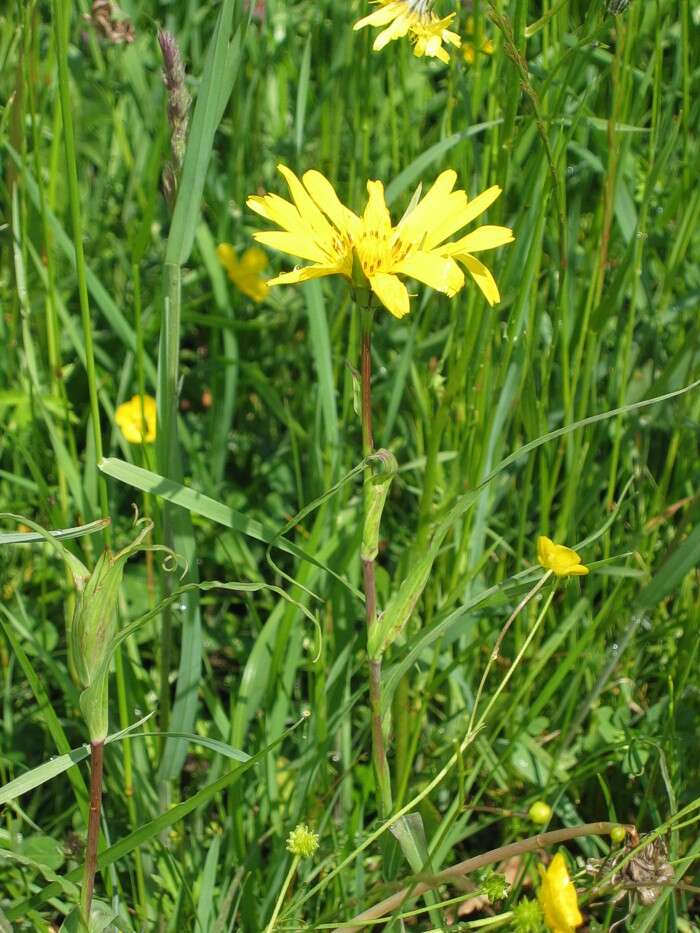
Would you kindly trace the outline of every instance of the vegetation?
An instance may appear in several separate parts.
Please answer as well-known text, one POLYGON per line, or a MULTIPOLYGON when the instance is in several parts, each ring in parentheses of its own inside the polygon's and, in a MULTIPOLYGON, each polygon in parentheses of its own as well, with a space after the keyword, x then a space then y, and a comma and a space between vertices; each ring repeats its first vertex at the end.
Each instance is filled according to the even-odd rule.
MULTIPOLYGON (((697 931, 700 792, 698 666, 700 255, 699 218, 700 6, 687 0, 438 1, 435 11, 463 43, 445 40, 443 62, 421 34, 373 51, 377 26, 352 27, 373 8, 358 0, 123 1, 9 0, 0 16, 0 276, 1 726, 0 930, 230 931, 503 929, 697 931), (366 208, 369 181, 380 180, 395 225, 448 169, 471 200, 496 185, 503 191, 454 241, 484 226, 511 229, 484 258, 500 295, 460 253, 448 265, 450 286, 430 288, 392 265, 408 290, 411 310, 400 318, 354 237, 331 275, 290 285, 263 282, 314 260, 302 250, 291 258, 252 237, 281 225, 250 210, 270 193, 290 197, 277 165, 320 172, 356 215, 366 208)), ((429 231, 447 216, 442 200, 423 220, 429 231)), ((311 211, 301 234, 318 239, 311 211)), ((431 250, 422 232, 410 249, 431 250)))

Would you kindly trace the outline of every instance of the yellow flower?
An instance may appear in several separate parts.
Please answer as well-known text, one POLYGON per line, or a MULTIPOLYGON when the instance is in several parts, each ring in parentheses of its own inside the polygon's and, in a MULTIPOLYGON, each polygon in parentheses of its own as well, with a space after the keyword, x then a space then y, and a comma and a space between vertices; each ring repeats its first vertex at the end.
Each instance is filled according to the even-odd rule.
POLYGON ((222 265, 226 270, 231 281, 236 285, 239 290, 256 302, 264 301, 268 293, 268 285, 261 275, 267 264, 267 257, 261 249, 254 247, 247 249, 242 255, 239 261, 231 245, 227 243, 220 243, 217 248, 217 255, 222 265))
MULTIPOLYGON (((465 61, 470 65, 474 63, 476 55, 474 44, 468 40, 462 43, 462 53, 465 61)), ((491 55, 496 47, 490 39, 482 36, 481 45, 479 51, 484 54, 491 55)), ((465 31, 466 37, 474 36, 474 20, 471 16, 467 19, 465 31)))
POLYGON ((576 551, 563 545, 556 544, 546 536, 539 536, 537 542, 538 560, 543 567, 558 576, 585 575, 589 573, 589 569, 581 563, 581 557, 576 551))
POLYGON ((541 885, 538 896, 544 915, 546 924, 551 933, 574 933, 575 929, 583 924, 583 918, 578 907, 576 890, 569 876, 565 860, 561 853, 557 853, 552 860, 546 871, 540 866, 541 885))
POLYGON ((379 51, 391 41, 407 35, 414 45, 414 54, 419 57, 425 56, 436 57, 445 63, 449 62, 449 54, 442 46, 443 41, 459 48, 462 43, 459 35, 447 28, 456 15, 453 13, 441 19, 430 11, 431 0, 378 0, 380 7, 372 13, 354 24, 354 31, 369 25, 386 27, 376 38, 373 44, 373 51, 379 51))
POLYGON ((497 286, 490 272, 472 253, 506 244, 513 240, 512 231, 507 227, 484 226, 454 242, 445 243, 446 239, 482 213, 501 193, 499 186, 493 186, 470 202, 463 190, 453 190, 458 175, 452 170, 443 171, 425 196, 407 211, 396 226, 392 225, 381 181, 367 181, 368 201, 361 217, 341 203, 330 182, 318 171, 306 171, 302 182, 286 166, 278 165, 289 186, 293 203, 273 194, 249 197, 248 206, 266 219, 278 224, 283 231, 255 233, 255 239, 282 252, 312 261, 312 265, 281 274, 269 281, 269 285, 288 284, 337 273, 358 286, 368 287, 395 317, 400 318, 410 311, 409 294, 399 275, 415 279, 452 298, 464 285, 464 276, 456 261, 463 263, 492 306, 500 297, 497 286))
POLYGON ((289 852, 296 856, 306 858, 310 857, 317 851, 319 844, 319 838, 317 834, 311 831, 306 824, 299 824, 289 834, 286 847, 289 852))
POLYGON ((156 402, 154 398, 148 395, 140 396, 135 394, 130 400, 119 405, 115 413, 115 420, 125 439, 130 443, 152 443, 156 437, 156 402))

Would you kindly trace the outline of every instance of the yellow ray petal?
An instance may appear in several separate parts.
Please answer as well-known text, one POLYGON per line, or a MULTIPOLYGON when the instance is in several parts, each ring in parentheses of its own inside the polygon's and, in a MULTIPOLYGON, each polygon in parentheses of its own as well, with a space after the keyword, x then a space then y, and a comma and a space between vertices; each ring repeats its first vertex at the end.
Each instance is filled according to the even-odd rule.
POLYGON ((281 274, 272 279, 268 280, 267 285, 272 286, 286 284, 293 284, 316 278, 337 274, 342 274, 342 270, 336 265, 319 265, 321 264, 297 268, 289 272, 281 274))
POLYGON ((397 318, 401 318, 410 312, 410 302, 407 290, 404 284, 394 275, 381 273, 369 277, 371 289, 391 314, 397 318))
POLYGON ((363 216, 363 222, 366 229, 377 231, 384 234, 388 232, 391 228, 391 218, 385 202, 383 182, 379 181, 367 181, 367 187, 369 198, 363 216))
POLYGON ((486 298, 487 302, 492 306, 500 301, 500 294, 497 285, 489 269, 473 256, 469 254, 459 254, 452 257, 464 263, 476 283, 486 298))
POLYGON ((308 226, 304 224, 298 210, 294 205, 274 193, 263 196, 252 196, 248 198, 247 203, 248 208, 283 228, 290 231, 298 231, 307 230, 308 226))
POLYGON ((305 173, 303 177, 305 187, 320 209, 324 211, 339 231, 348 236, 356 234, 360 219, 340 201, 331 183, 319 171, 311 170, 305 173))
POLYGON ((464 275, 460 269, 454 261, 434 253, 419 251, 412 251, 403 260, 394 266, 394 271, 402 273, 422 282, 430 287, 451 297, 461 289, 464 283, 464 275))
MULTIPOLYGON (((466 194, 462 189, 451 193, 439 215, 433 217, 432 222, 429 226, 423 245, 423 249, 430 250, 436 248, 449 236, 464 226, 464 218, 468 205, 468 199, 466 194)), ((440 252, 445 252, 441 247, 440 252)))
POLYGON ((312 238, 295 233, 276 231, 265 231, 253 234, 256 241, 293 256, 321 263, 327 263, 330 256, 320 248, 312 238))
POLYGON ((398 0, 392 0, 390 2, 355 23, 352 29, 356 30, 360 29, 367 25, 381 26, 390 22, 403 11, 403 3, 398 0))
POLYGON ((447 255, 453 255, 458 252, 476 252, 495 248, 514 241, 514 237, 511 229, 506 227, 485 225, 471 232, 453 243, 448 244, 440 251, 447 255))
MULTIPOLYGON (((446 170, 440 174, 426 194, 418 203, 415 208, 402 218, 398 225, 398 230, 401 238, 415 243, 420 246, 425 235, 435 221, 436 213, 453 209, 451 193, 457 178, 457 173, 452 170, 446 170)), ((462 193, 464 203, 462 208, 466 208, 466 194, 462 193)), ((459 195, 459 192, 453 193, 459 195)))
POLYGON ((411 26, 412 19, 407 14, 400 14, 390 25, 377 36, 373 44, 373 51, 381 51, 387 44, 395 39, 401 38, 407 34, 411 26))
POLYGON ((465 214, 463 226, 470 222, 482 213, 500 196, 502 190, 497 184, 483 192, 468 204, 465 214))
POLYGON ((322 212, 294 173, 284 165, 279 164, 278 169, 284 177, 289 186, 292 197, 304 222, 325 249, 332 251, 335 232, 322 212))

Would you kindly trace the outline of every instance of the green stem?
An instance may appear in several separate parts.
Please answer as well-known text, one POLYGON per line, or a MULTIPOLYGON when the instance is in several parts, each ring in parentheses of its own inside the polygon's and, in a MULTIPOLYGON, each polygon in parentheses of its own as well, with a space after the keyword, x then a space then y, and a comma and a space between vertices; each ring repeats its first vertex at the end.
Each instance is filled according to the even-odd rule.
POLYGON ((300 859, 300 855, 295 855, 293 859, 279 895, 278 896, 272 916, 265 930, 265 933, 271 933, 273 931, 289 886, 296 872, 300 859))
POLYGON ((97 864, 97 854, 99 838, 100 818, 102 794, 104 741, 91 742, 91 762, 90 797, 88 823, 88 829, 81 900, 81 909, 82 917, 87 929, 90 929, 90 915, 97 864))
MULTIPOLYGON (((381 704, 381 657, 369 660, 369 690, 373 763, 378 791, 378 810, 381 818, 385 819, 392 810, 391 782, 382 725, 381 704)), ((366 309, 362 309, 361 364, 361 412, 363 457, 367 459, 374 451, 371 399, 371 336, 373 312, 369 304, 366 309)), ((362 558, 363 585, 365 595, 366 621, 368 636, 377 619, 376 579, 374 558, 362 558)), ((364 486, 365 498, 364 509, 366 522, 369 512, 369 496, 372 473, 371 465, 365 468, 364 486)))

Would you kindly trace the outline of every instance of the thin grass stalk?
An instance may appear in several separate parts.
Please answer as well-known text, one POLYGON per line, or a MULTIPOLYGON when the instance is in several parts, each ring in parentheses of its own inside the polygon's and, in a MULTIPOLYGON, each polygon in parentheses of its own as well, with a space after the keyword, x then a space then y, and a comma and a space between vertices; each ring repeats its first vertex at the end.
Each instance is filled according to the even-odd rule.
MULTIPOLYGON (((381 705, 381 658, 369 659, 369 690, 372 744, 372 755, 376 781, 378 810, 381 818, 386 818, 392 809, 391 781, 382 726, 381 705)), ((374 451, 372 423, 371 376, 371 338, 373 309, 369 305, 360 312, 362 317, 361 334, 361 409, 363 458, 368 458, 374 451)), ((375 559, 362 557, 363 586, 365 597, 365 610, 368 635, 377 621, 376 614, 377 609, 375 559)), ((369 512, 368 500, 372 475, 372 466, 366 466, 364 480, 365 506, 365 521, 369 512)))

